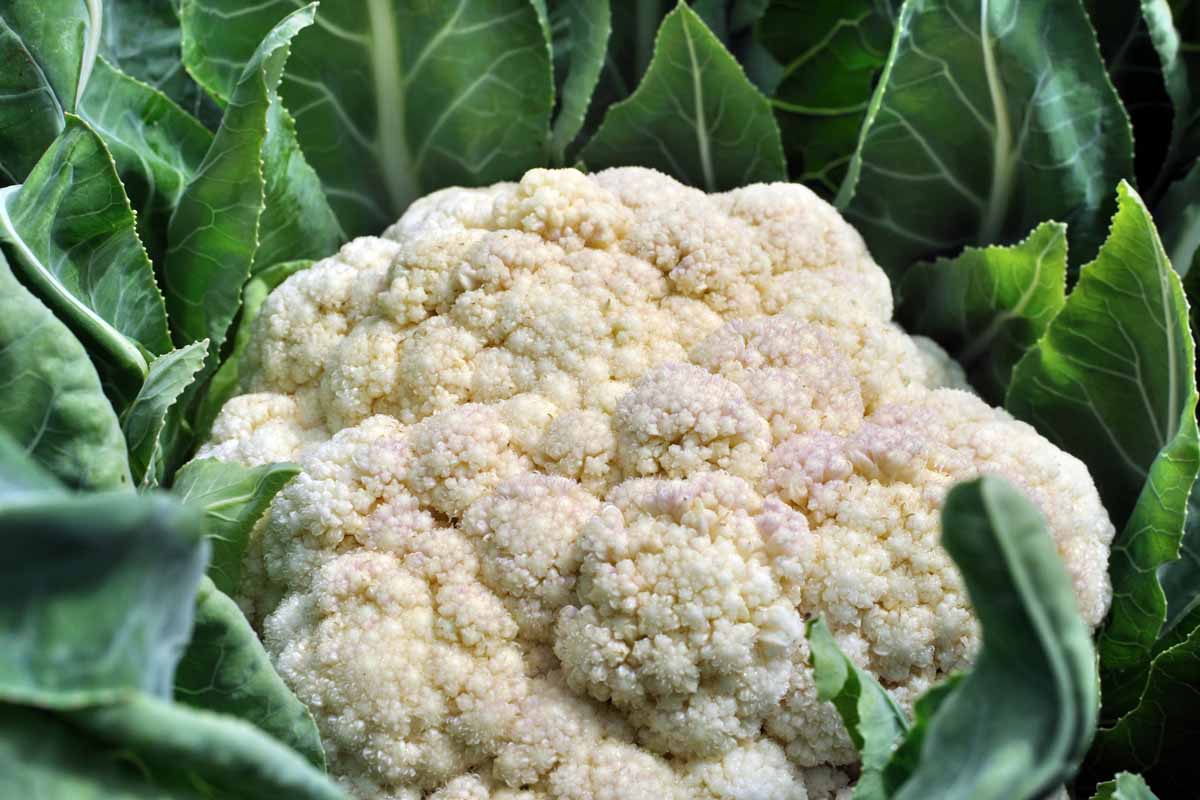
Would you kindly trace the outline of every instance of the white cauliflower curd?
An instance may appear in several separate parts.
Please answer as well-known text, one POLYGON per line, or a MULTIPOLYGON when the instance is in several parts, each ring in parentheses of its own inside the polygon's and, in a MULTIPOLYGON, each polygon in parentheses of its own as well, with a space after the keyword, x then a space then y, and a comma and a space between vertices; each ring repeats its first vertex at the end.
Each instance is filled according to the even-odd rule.
POLYGON ((856 772, 854 749, 832 705, 818 700, 808 663, 803 620, 823 615, 844 651, 906 705, 945 674, 969 665, 979 640, 961 578, 938 542, 940 505, 951 483, 992 472, 1015 482, 1045 514, 1086 621, 1096 627, 1109 607, 1107 556, 1113 529, 1084 465, 968 391, 960 369, 931 342, 908 336, 893 323, 889 283, 858 235, 833 208, 799 184, 756 185, 711 196, 647 169, 626 168, 585 175, 573 170, 532 170, 519 183, 439 191, 418 202, 380 238, 361 238, 278 287, 256 320, 240 394, 225 406, 201 455, 253 464, 294 459, 304 471, 279 493, 249 543, 243 601, 283 677, 316 716, 333 772, 356 797, 452 800, 796 800, 848 797, 856 772))

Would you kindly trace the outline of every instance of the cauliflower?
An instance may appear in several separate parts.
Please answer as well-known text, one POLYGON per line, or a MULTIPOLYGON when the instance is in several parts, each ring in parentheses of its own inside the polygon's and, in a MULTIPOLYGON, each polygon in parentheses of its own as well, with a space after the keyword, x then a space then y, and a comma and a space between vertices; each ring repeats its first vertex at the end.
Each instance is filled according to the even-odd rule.
POLYGON ((418 202, 380 238, 363 238, 286 281, 267 300, 251 334, 241 395, 227 403, 202 454, 252 464, 295 459, 303 472, 278 494, 247 547, 243 602, 281 673, 318 721, 333 773, 359 798, 813 800, 849 797, 856 753, 832 705, 818 701, 808 662, 803 620, 822 614, 844 651, 905 705, 949 672, 969 665, 979 638, 960 576, 938 543, 939 509, 950 484, 988 472, 1014 481, 1044 511, 1088 625, 1100 624, 1110 601, 1106 554, 1114 532, 1084 465, 968 391, 960 368, 930 341, 909 337, 891 321, 891 289, 855 231, 831 207, 800 185, 771 184, 707 196, 650 170, 630 168, 585 175, 573 170, 532 170, 517 184, 440 191, 418 202))

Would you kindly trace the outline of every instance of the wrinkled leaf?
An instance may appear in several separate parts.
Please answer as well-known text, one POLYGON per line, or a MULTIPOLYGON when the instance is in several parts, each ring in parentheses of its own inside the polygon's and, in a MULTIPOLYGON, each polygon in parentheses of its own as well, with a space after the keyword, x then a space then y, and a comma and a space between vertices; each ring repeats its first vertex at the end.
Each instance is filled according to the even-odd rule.
POLYGON ((1099 699, 1091 635, 1077 610, 1072 585, 1038 510, 1017 490, 996 477, 987 477, 955 486, 947 496, 942 514, 943 544, 961 572, 982 631, 982 648, 970 673, 936 700, 936 710, 921 729, 920 757, 893 796, 899 800, 925 800, 931 797, 968 797, 979 800, 1041 797, 1072 777, 1089 744, 1095 726, 1099 699))
POLYGON ((877 77, 886 62, 893 31, 895 11, 892 0, 821 0, 790 0, 772 3, 758 28, 762 43, 781 65, 780 79, 771 99, 781 130, 791 178, 804 182, 828 198, 836 194, 855 149, 877 77))
POLYGON ((295 464, 275 463, 254 467, 246 467, 236 463, 214 459, 197 459, 182 467, 177 473, 172 491, 183 503, 203 512, 205 533, 212 542, 213 552, 208 574, 220 590, 233 594, 237 592, 240 580, 242 558, 251 529, 269 505, 274 495, 300 470, 295 464))
POLYGON ((42 154, 64 127, 64 112, 73 112, 86 88, 99 43, 100 31, 100 12, 97 3, 80 0, 9 0, 0 7, 0 100, 0 182, 23 182, 42 154))
POLYGON ((0 701, 28 703, 51 708, 79 707, 122 689, 136 689, 169 698, 176 664, 191 632, 194 594, 208 557, 208 547, 201 537, 199 514, 162 495, 141 496, 123 492, 42 497, 0 496, 0 535, 10 556, 0 562, 0 701))
POLYGON ((236 393, 239 385, 241 361, 249 342, 253 324, 269 293, 289 276, 310 266, 313 261, 301 260, 276 264, 253 275, 243 291, 241 308, 231 349, 209 381, 206 391, 194 416, 197 436, 202 439, 208 436, 212 424, 224 403, 236 393))
POLYGON ((854 791, 855 800, 883 800, 887 795, 882 778, 882 773, 899 741, 908 730, 908 721, 903 711, 872 675, 860 669, 842 653, 824 621, 819 618, 808 623, 806 629, 814 678, 819 698, 834 703, 861 757, 861 773, 854 791))
POLYGON ((175 699, 191 706, 237 717, 251 723, 301 754, 319 769, 325 770, 325 758, 316 725, 309 711, 292 693, 275 671, 262 644, 237 605, 206 578, 202 581, 197 598, 193 634, 175 675, 175 699))
POLYGON ((16 279, 0 251, 0 428, 47 470, 72 487, 103 489, 131 486, 131 479, 124 439, 116 415, 103 392, 98 375, 83 346, 41 301, 28 292, 16 279))
POLYGON ((187 187, 168 228, 168 249, 164 276, 168 308, 177 339, 184 344, 208 338, 211 351, 218 352, 240 304, 241 291, 255 260, 267 183, 262 172, 263 151, 270 117, 269 109, 289 53, 289 42, 299 31, 313 22, 314 8, 310 5, 288 16, 262 42, 234 88, 222 124, 194 180, 187 187))
MULTIPOLYGON (((547 147, 553 87, 550 59, 538 14, 529 0, 492 0, 432 4, 415 0, 382 2, 325 3, 320 9, 317 25, 297 38, 281 91, 285 107, 293 112, 302 151, 319 176, 347 235, 374 234, 391 224, 414 199, 448 184, 480 185, 513 178, 543 161, 547 147)), ((271 26, 295 7, 289 0, 268 0, 248 8, 239 0, 186 0, 183 6, 184 59, 193 75, 217 96, 226 95, 240 69, 271 26), (227 22, 236 13, 237 25, 227 22)))
POLYGON ((0 190, 0 237, 7 242, 10 259, 26 283, 84 339, 125 372, 140 379, 146 375, 147 361, 142 351, 161 353, 170 350, 163 299, 156 284, 153 269, 135 231, 135 219, 117 175, 112 158, 100 138, 78 117, 68 116, 66 129, 42 158, 23 185, 0 190))
POLYGON ((143 487, 157 485, 161 479, 162 463, 162 436, 167 420, 167 412, 192 381, 204 362, 208 342, 200 341, 156 358, 150 365, 148 376, 137 395, 120 418, 130 456, 130 464, 134 481, 143 487))
POLYGON ((87 92, 78 112, 104 140, 112 155, 126 192, 137 215, 139 233, 154 261, 161 261, 166 245, 165 237, 170 216, 178 205, 187 184, 193 177, 212 141, 212 134, 197 121, 160 93, 115 68, 101 57, 96 62, 87 92))
POLYGON ((749 183, 785 179, 786 171, 780 136, 767 101, 747 79, 739 65, 695 13, 682 3, 663 20, 656 42, 654 56, 637 90, 627 99, 609 108, 599 130, 579 154, 591 170, 631 164, 653 167, 691 185, 711 191, 729 189, 749 183))
POLYGON ((104 0, 104 23, 102 29, 101 53, 129 75, 147 84, 163 94, 207 127, 215 130, 219 125, 222 114, 219 105, 187 74, 182 61, 181 36, 179 17, 180 0, 104 0))
POLYGON ((553 50, 556 78, 557 105, 551 132, 551 149, 556 163, 567 164, 567 149, 581 129, 604 65, 612 24, 609 0, 562 0, 550 4, 550 22, 554 33, 553 50))
POLYGON ((1132 147, 1128 119, 1105 72, 1092 30, 1080 4, 1049 1, 979 3, 975 0, 908 0, 899 14, 894 46, 871 103, 856 152, 837 201, 865 238, 875 258, 895 277, 914 261, 956 251, 966 244, 1011 243, 1045 219, 1067 222, 1071 257, 1081 261, 1093 253, 1104 235, 1114 183, 1132 173, 1132 147))
POLYGON ((1139 775, 1121 771, 1114 780, 1097 786, 1097 792, 1091 800, 1158 800, 1143 778, 1139 775))
POLYGON ((1111 233, 1095 261, 1085 266, 1065 306, 1043 337, 1015 368, 1006 406, 1017 416, 1034 424, 1042 434, 1086 463, 1118 532, 1110 562, 1115 601, 1101 643, 1106 719, 1120 713, 1135 703, 1147 655, 1165 618, 1166 602, 1155 573, 1158 567, 1176 557, 1185 517, 1187 497, 1196 478, 1198 461, 1194 352, 1180 280, 1171 269, 1151 219, 1139 196, 1123 182, 1111 233))
POLYGON ((1194 755, 1194 743, 1200 734, 1200 697, 1195 690, 1200 684, 1200 626, 1196 626, 1187 636, 1155 658, 1137 706, 1110 728, 1101 728, 1089 758, 1089 767, 1105 770, 1100 776, 1111 775, 1113 770, 1125 769, 1142 772, 1164 798, 1191 798, 1200 775, 1200 767, 1194 755))
POLYGON ((1002 404, 1014 365, 1037 340, 1064 304, 1067 265, 1066 228, 1060 223, 1043 223, 1018 245, 966 249, 957 257, 918 264, 909 269, 901 286, 898 319, 910 333, 926 335, 938 341, 964 366, 974 387, 992 404, 1002 404))

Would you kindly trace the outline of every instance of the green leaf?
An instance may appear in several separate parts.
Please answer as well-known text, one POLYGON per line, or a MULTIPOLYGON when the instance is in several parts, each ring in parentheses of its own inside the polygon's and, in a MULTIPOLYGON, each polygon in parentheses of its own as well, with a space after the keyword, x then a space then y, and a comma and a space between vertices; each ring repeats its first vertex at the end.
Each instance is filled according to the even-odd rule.
POLYGON ((1049 222, 1039 225, 1023 242, 1007 247, 966 248, 958 257, 918 264, 909 269, 900 288, 901 301, 897 318, 910 333, 926 335, 938 341, 964 366, 974 387, 992 404, 1002 404, 1014 365, 1043 333, 1065 303, 1067 260, 1066 225, 1049 222))
POLYGON ((38 494, 45 492, 60 493, 63 489, 63 485, 39 464, 4 430, 0 428, 0 496, 12 502, 23 492, 38 494))
POLYGON ((111 158, 101 139, 78 117, 68 116, 66 129, 38 163, 23 185, 0 190, 0 237, 7 241, 12 259, 27 284, 108 361, 115 363, 122 372, 140 379, 146 375, 147 361, 142 349, 156 354, 170 350, 163 299, 156 284, 152 267, 136 233, 134 217, 111 158))
POLYGON ((206 578, 202 581, 197 598, 193 634, 175 675, 175 700, 191 706, 234 716, 251 723, 301 754, 319 769, 325 770, 325 758, 316 724, 308 710, 294 695, 275 671, 262 644, 236 604, 206 578))
POLYGON ((1083 267, 1078 283, 1039 343, 1016 365, 1006 405, 1013 414, 1035 425, 1042 434, 1086 463, 1118 531, 1109 565, 1115 593, 1109 622, 1101 638, 1106 717, 1121 713, 1135 702, 1147 657, 1164 619, 1167 606, 1155 570, 1176 557, 1185 519, 1187 497, 1196 478, 1198 462, 1194 352, 1180 280, 1170 267, 1150 216, 1138 195, 1122 182, 1110 235, 1094 262, 1083 267))
POLYGON ((1193 627, 1190 634, 1155 658, 1137 706, 1112 727, 1099 729, 1087 766, 1091 773, 1104 777, 1120 769, 1135 770, 1143 774, 1168 798, 1193 797, 1195 784, 1200 778, 1200 766, 1194 756, 1194 743, 1200 734, 1200 695, 1195 691, 1200 682, 1200 627, 1193 627))
POLYGON ((1200 244, 1200 163, 1197 163, 1184 177, 1170 185, 1155 209, 1155 219, 1158 224, 1166 251, 1173 267, 1183 278, 1191 274, 1200 244))
POLYGON ((1161 22, 1160 10, 1166 10, 1166 22, 1170 26, 1170 11, 1165 0, 1083 0, 1095 28, 1101 52, 1107 66, 1110 77, 1130 116, 1134 132, 1135 166, 1139 187, 1150 187, 1161 170, 1170 145, 1174 115, 1171 98, 1168 94, 1160 59, 1155 47, 1158 37, 1153 39, 1147 25, 1148 21, 1161 22))
POLYGON ((941 682, 934 685, 915 700, 913 720, 907 734, 895 749, 892 757, 883 770, 882 780, 884 789, 889 792, 893 792, 907 780, 916 770, 921 761, 925 738, 931 725, 943 703, 954 694, 965 675, 961 673, 953 673, 941 682))
POLYGON ((124 440, 116 414, 103 392, 98 375, 81 343, 53 313, 17 281, 0 251, 0 428, 47 470, 72 487, 104 489, 131 486, 131 479, 124 440))
POLYGON ((219 125, 222 114, 219 105, 187 74, 182 61, 181 33, 179 17, 180 0, 104 0, 104 18, 101 52, 125 73, 147 84, 168 97, 176 104, 207 127, 215 130, 219 125))
POLYGON ((172 491, 184 503, 203 512, 206 536, 213 542, 213 554, 209 568, 209 575, 220 590, 233 594, 237 592, 240 580, 242 556, 252 528, 267 508, 275 494, 300 471, 297 465, 286 463, 275 463, 252 467, 215 459, 197 459, 178 470, 172 491))
POLYGON ((130 464, 134 480, 142 487, 156 486, 161 479, 162 463, 162 436, 170 407, 175 403, 203 365, 207 349, 207 342, 200 341, 156 358, 150 365, 148 376, 134 400, 120 417, 130 456, 130 464))
POLYGON ((166 496, 122 492, 33 497, 21 494, 0 496, 0 534, 9 555, 0 562, 0 701, 26 703, 52 708, 78 707, 122 689, 137 689, 169 698, 175 667, 191 630, 194 594, 207 560, 208 547, 201 537, 199 515, 166 496))
POLYGON ((897 800, 937 797, 968 797, 979 800, 1041 797, 1071 778, 1086 751, 1096 723, 1099 696, 1091 636, 1078 612, 1070 581, 1038 510, 1017 490, 996 477, 985 477, 955 486, 947 495, 942 514, 943 544, 961 572, 982 631, 982 648, 970 673, 935 701, 936 710, 923 727, 919 761, 894 794, 897 800))
POLYGON ((347 795, 302 757, 251 725, 235 718, 166 702, 144 694, 128 693, 110 703, 67 713, 56 714, 0 703, 0 796, 66 798, 73 800, 166 800, 260 800, 264 798, 294 798, 298 800, 347 800, 347 795))
POLYGON ((0 111, 0 182, 22 182, 64 126, 64 112, 74 111, 86 88, 99 43, 100 29, 100 10, 96 2, 79 0, 8 0, 0 10, 0 111))
POLYGON ((579 155, 591 170, 633 164, 657 168, 691 185, 711 191, 728 189, 754 182, 785 179, 786 169, 779 133, 766 98, 748 81, 740 66, 694 12, 681 3, 660 25, 653 58, 639 87, 629 98, 610 107, 600 128, 579 155))
POLYGON ((177 339, 185 344, 207 338, 211 352, 218 352, 240 304, 241 291, 255 261, 267 185, 263 172, 263 155, 271 117, 270 108, 289 53, 289 43, 296 34, 314 20, 314 7, 310 5, 287 16, 262 42, 233 89, 222 124, 194 179, 187 187, 170 222, 164 278, 168 306, 177 339))
POLYGON ((981 3, 976 0, 908 0, 899 14, 893 47, 865 120, 859 144, 837 202, 864 236, 874 257, 895 277, 914 261, 957 251, 964 245, 1012 242, 1045 219, 1067 222, 1071 254, 1080 260, 1094 252, 1104 234, 1114 183, 1132 173, 1132 146, 1128 119, 1105 72, 1090 25, 1079 3, 1038 0, 1016 3, 981 3))
POLYGON ((309 267, 313 262, 307 259, 276 264, 253 275, 243 291, 241 308, 232 347, 210 380, 196 412, 193 416, 197 437, 202 440, 208 436, 212 424, 225 402, 237 392, 239 385, 241 360, 248 346, 253 325, 269 293, 289 276, 309 267))
POLYGON ((791 178, 806 183, 828 198, 836 194, 855 150, 878 74, 884 67, 891 43, 895 13, 893 0, 789 0, 771 3, 757 30, 762 43, 782 67, 771 101, 782 133, 791 178))
POLYGON ((550 145, 556 164, 567 163, 568 147, 580 132, 603 68, 612 25, 609 0, 559 0, 551 3, 549 14, 553 33, 553 52, 556 77, 557 107, 551 131, 550 145))
POLYGON ((1091 800, 1158 800, 1143 778, 1139 775, 1121 771, 1114 779, 1097 787, 1097 792, 1091 800))
POLYGON ((1177 560, 1167 562, 1158 568, 1158 576, 1167 604, 1167 612, 1162 631, 1164 636, 1200 605, 1200 480, 1192 486, 1187 502, 1186 518, 1177 560))
POLYGON ((195 174, 212 142, 212 134, 197 121, 158 91, 115 68, 103 58, 98 58, 86 93, 78 112, 104 140, 112 155, 126 192, 137 215, 139 234, 154 260, 160 263, 166 247, 166 233, 170 217, 179 203, 185 187, 195 174))
POLYGON ((806 631, 815 683, 820 698, 834 703, 861 757, 861 773, 854 792, 856 800, 883 800, 887 795, 882 779, 882 773, 898 743, 908 729, 908 722, 902 710, 871 674, 860 669, 842 653, 824 621, 820 618, 807 622, 806 631))
MULTIPOLYGON (((339 220, 349 235, 375 234, 394 221, 410 202, 436 188, 454 184, 481 185, 515 177, 545 160, 553 91, 550 57, 535 5, 527 0, 487 0, 433 4, 419 0, 377 0, 370 2, 323 4, 316 26, 298 38, 281 91, 285 106, 295 114, 298 136, 305 155, 320 176, 339 220)), ((289 0, 266 0, 249 8, 240 0, 186 0, 183 7, 184 61, 199 81, 218 96, 225 96, 262 35, 295 5, 289 0), (235 13, 239 22, 231 27, 227 20, 235 13)))

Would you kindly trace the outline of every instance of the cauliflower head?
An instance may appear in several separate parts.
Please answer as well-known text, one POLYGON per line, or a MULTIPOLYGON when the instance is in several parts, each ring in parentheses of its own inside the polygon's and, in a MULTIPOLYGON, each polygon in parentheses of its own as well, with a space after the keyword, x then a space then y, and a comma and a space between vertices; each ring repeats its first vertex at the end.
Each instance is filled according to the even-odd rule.
POLYGON ((708 195, 648 169, 622 168, 588 175, 572 170, 532 170, 518 183, 437 192, 416 203, 380 238, 360 238, 275 289, 254 324, 240 394, 226 404, 201 455, 253 464, 294 459, 303 470, 275 499, 248 544, 242 598, 281 674, 314 713, 335 775, 359 798, 812 800, 848 796, 856 769, 854 749, 832 705, 818 701, 808 662, 803 620, 822 614, 845 652, 904 704, 973 657, 979 638, 960 576, 938 542, 939 507, 952 482, 995 473, 1018 484, 1045 514, 1087 623, 1097 626, 1111 602, 1106 563, 1113 529, 1083 464, 969 391, 959 368, 932 342, 908 336, 892 322, 891 288, 855 230, 804 186, 773 183, 708 195))

